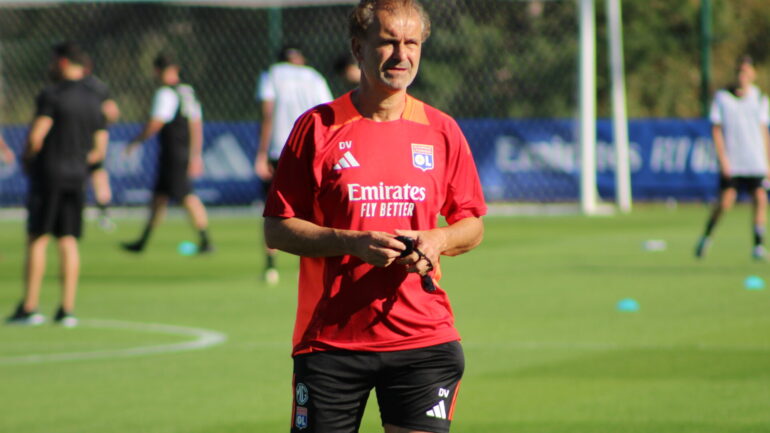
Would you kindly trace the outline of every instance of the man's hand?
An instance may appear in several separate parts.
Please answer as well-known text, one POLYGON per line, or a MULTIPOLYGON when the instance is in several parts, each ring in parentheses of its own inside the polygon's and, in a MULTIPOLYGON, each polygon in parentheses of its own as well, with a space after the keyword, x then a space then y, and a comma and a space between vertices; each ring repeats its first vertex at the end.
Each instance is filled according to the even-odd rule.
POLYGON ((403 243, 395 239, 395 235, 383 232, 373 232, 362 232, 353 238, 352 251, 354 255, 369 264, 379 267, 387 267, 396 261, 405 247, 403 243))
POLYGON ((719 175, 724 179, 729 179, 733 176, 730 173, 730 164, 724 163, 726 164, 720 164, 719 169, 719 175))
POLYGON ((407 236, 415 239, 415 248, 420 250, 427 259, 421 258, 419 254, 415 252, 403 258, 398 259, 397 263, 405 265, 407 272, 414 272, 423 275, 431 271, 434 266, 438 263, 439 257, 443 251, 446 240, 444 234, 439 230, 416 231, 410 230, 396 230, 396 235, 407 236))
POLYGON ((273 172, 273 168, 268 162, 267 156, 263 154, 258 154, 255 161, 254 169, 255 173, 260 179, 264 181, 268 181, 272 180, 274 174, 273 172))
POLYGON ((123 153, 124 157, 130 157, 136 149, 141 143, 137 141, 130 141, 124 148, 124 149, 123 153))
POLYGON ((729 179, 732 177, 731 174, 731 170, 728 163, 726 161, 720 164, 720 176, 725 179, 729 179))
POLYGON ((188 170, 188 174, 191 178, 195 178, 200 177, 203 173, 204 166, 203 165, 203 161, 202 156, 198 155, 196 156, 192 156, 189 163, 188 170))
POLYGON ((0 158, 5 164, 10 165, 15 161, 15 156, 14 154, 9 148, 5 147, 0 147, 0 158))

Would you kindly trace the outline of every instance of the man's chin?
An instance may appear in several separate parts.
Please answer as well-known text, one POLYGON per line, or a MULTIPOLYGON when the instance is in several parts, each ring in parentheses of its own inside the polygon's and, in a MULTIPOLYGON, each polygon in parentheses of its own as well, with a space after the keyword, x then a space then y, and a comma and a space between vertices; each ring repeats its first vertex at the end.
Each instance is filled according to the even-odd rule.
POLYGON ((394 79, 383 78, 382 81, 383 85, 390 89, 394 91, 399 91, 406 90, 412 82, 414 80, 394 79))

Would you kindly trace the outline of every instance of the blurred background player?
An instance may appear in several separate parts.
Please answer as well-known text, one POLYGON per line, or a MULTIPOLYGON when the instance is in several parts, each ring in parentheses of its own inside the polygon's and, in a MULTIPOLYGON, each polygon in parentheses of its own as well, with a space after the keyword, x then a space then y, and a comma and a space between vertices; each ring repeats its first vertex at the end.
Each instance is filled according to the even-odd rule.
POLYGON ((738 60, 736 72, 736 83, 729 87, 716 92, 710 111, 713 139, 720 167, 719 198, 710 215, 704 232, 697 245, 695 254, 698 259, 704 257, 711 242, 711 235, 721 216, 733 206, 739 191, 745 191, 751 195, 753 208, 752 220, 753 224, 753 241, 752 258, 762 260, 766 258, 764 239, 766 219, 767 194, 763 187, 763 180, 768 178, 768 158, 770 154, 770 136, 768 129, 770 114, 767 97, 753 84, 756 74, 752 59, 746 55, 738 60))
POLYGON ((155 92, 149 120, 139 135, 127 145, 126 151, 129 155, 138 146, 158 133, 160 147, 157 179, 150 205, 150 214, 145 227, 138 240, 122 245, 125 250, 132 252, 140 252, 144 250, 152 231, 162 220, 170 198, 184 206, 199 237, 197 253, 206 253, 214 251, 208 233, 208 219, 206 210, 202 202, 192 191, 191 178, 200 176, 203 172, 202 149, 203 132, 202 128, 202 109, 193 89, 190 85, 182 83, 180 77, 180 66, 171 55, 160 53, 154 61, 154 73, 161 86, 155 92))
MULTIPOLYGON (((111 231, 115 229, 115 224, 109 217, 108 208, 111 201, 112 195, 109 177, 108 173, 104 166, 105 159, 89 164, 90 180, 94 192, 94 196, 99 212, 99 224, 102 229, 106 231, 111 231)), ((115 123, 120 115, 120 110, 116 102, 112 99, 110 90, 108 85, 93 74, 93 65, 90 57, 88 57, 86 67, 86 76, 83 81, 89 87, 102 99, 102 111, 108 125, 115 123)), ((106 151, 104 155, 106 159, 106 151)))
POLYGON ((80 268, 78 241, 82 231, 82 213, 85 201, 85 186, 88 164, 103 159, 108 137, 101 109, 101 98, 84 82, 86 57, 78 46, 69 42, 54 46, 52 68, 57 81, 43 90, 38 97, 36 114, 29 131, 23 158, 30 185, 27 207, 28 215, 27 227, 28 239, 24 272, 24 298, 7 321, 11 324, 35 325, 44 322, 44 317, 37 312, 40 290, 46 267, 46 252, 50 233, 57 238, 60 258, 62 291, 61 304, 55 314, 54 321, 66 327, 76 326, 77 320, 73 314, 80 268))
POLYGON ((335 74, 343 81, 345 92, 354 89, 360 83, 361 75, 361 71, 355 58, 350 54, 346 54, 337 58, 334 65, 335 74))
MULTIPOLYGON (((255 161, 255 173, 261 179, 266 197, 280 155, 296 119, 307 110, 315 106, 332 100, 332 95, 324 78, 313 68, 305 64, 306 60, 300 49, 293 47, 284 47, 279 54, 279 62, 271 66, 260 78, 257 91, 257 100, 261 101, 263 118, 261 126, 260 140, 255 161)), ((266 268, 263 277, 268 284, 276 284, 280 277, 275 265, 275 251, 266 247, 266 268)))

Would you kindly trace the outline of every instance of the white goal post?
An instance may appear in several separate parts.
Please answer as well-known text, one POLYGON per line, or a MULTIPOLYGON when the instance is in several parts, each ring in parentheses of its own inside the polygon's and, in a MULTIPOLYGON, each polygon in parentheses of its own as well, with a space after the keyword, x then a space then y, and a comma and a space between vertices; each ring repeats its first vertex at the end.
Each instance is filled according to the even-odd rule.
MULTIPOLYGON (((596 35, 594 0, 577 0, 579 5, 580 58, 579 75, 579 111, 581 167, 580 200, 581 209, 584 214, 591 215, 607 212, 606 207, 600 206, 596 183, 596 35)), ((624 77, 622 39, 621 0, 605 0, 609 32, 609 63, 612 88, 612 113, 616 159, 616 202, 620 212, 627 213, 631 211, 631 193, 629 152, 624 77)))

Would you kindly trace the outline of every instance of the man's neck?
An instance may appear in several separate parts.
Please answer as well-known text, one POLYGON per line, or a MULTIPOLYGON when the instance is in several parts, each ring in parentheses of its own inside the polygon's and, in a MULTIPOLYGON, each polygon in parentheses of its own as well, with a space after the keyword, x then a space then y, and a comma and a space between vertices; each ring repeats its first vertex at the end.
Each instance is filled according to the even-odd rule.
POLYGON ((737 87, 736 91, 736 95, 742 97, 748 94, 752 84, 750 83, 744 85, 738 84, 737 87))
POLYGON ((383 122, 397 120, 401 118, 406 105, 406 91, 404 90, 393 93, 387 93, 379 92, 374 89, 362 86, 352 94, 351 98, 354 105, 361 115, 366 118, 379 122, 383 122))

